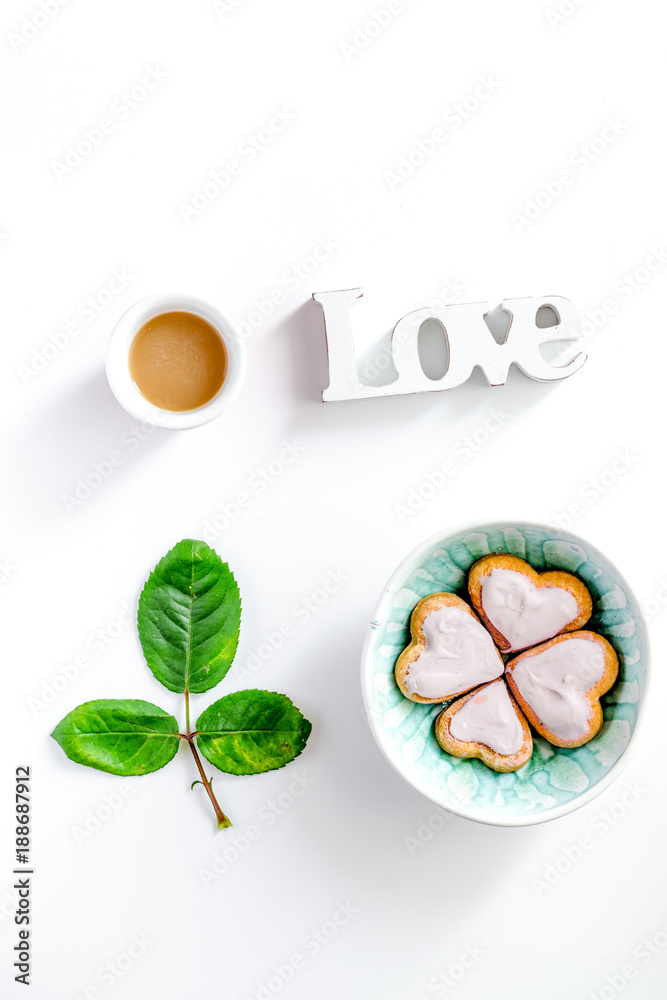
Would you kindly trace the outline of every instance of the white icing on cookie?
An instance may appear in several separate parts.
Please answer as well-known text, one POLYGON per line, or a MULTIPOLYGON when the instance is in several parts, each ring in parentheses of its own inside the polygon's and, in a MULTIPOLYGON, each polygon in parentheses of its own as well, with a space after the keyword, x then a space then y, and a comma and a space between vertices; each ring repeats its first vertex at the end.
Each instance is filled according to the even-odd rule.
POLYGON ((503 673, 504 665, 488 632, 473 616, 460 608, 444 605, 426 616, 422 628, 426 644, 419 656, 409 667, 405 681, 409 693, 432 699, 452 697, 498 677, 503 673))
POLYGON ((593 709, 585 694, 600 681, 605 669, 605 655, 600 643, 580 638, 573 638, 556 643, 539 653, 519 659, 511 670, 512 678, 521 696, 534 712, 544 727, 560 739, 570 741, 582 738, 588 731, 593 709))
POLYGON ((580 614, 576 598, 568 591, 557 587, 538 587, 525 575, 517 571, 497 568, 481 580, 481 601, 484 612, 491 623, 510 643, 508 652, 521 650, 545 641, 557 635, 580 614))
POLYGON ((524 741, 524 733, 515 708, 511 700, 504 681, 501 679, 488 685, 468 700, 451 718, 448 731, 453 738, 465 742, 471 741, 484 744, 497 753, 503 755, 513 755, 521 749, 524 741))

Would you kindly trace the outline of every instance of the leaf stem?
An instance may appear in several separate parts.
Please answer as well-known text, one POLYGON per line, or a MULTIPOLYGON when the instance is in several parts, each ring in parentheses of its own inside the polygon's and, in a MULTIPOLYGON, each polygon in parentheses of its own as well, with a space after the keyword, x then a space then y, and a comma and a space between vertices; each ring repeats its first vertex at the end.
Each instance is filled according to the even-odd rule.
POLYGON ((189 745, 191 750, 204 787, 213 807, 217 819, 218 831, 232 826, 231 822, 222 810, 216 798, 212 788, 211 781, 207 778, 198 752, 194 740, 195 734, 191 733, 189 704, 189 691, 185 690, 186 731, 187 730, 185 738, 189 745))

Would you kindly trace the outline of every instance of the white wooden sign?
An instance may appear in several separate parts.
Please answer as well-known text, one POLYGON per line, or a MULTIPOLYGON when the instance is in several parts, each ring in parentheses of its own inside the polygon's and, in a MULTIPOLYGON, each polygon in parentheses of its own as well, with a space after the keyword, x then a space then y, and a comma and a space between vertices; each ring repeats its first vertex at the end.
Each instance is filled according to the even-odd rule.
POLYGON ((510 365, 515 364, 527 376, 538 381, 553 382, 569 377, 583 366, 587 356, 581 351, 565 365, 558 366, 544 359, 540 347, 558 342, 580 342, 582 335, 581 317, 571 301, 560 296, 507 299, 492 312, 487 302, 470 303, 421 308, 407 314, 396 323, 391 336, 391 355, 398 377, 389 385, 375 386, 360 382, 350 313, 352 305, 362 297, 362 288, 313 293, 313 297, 323 308, 329 363, 330 385, 322 394, 324 402, 448 390, 462 384, 470 377, 475 367, 480 367, 491 387, 505 384, 510 365), (428 320, 435 320, 441 324, 446 338, 448 353, 447 369, 441 378, 433 379, 425 374, 420 360, 418 341, 420 327, 428 320), (497 342, 484 319, 500 310, 507 315, 509 326, 503 343, 497 342), (557 325, 538 325, 538 310, 551 313, 557 325))

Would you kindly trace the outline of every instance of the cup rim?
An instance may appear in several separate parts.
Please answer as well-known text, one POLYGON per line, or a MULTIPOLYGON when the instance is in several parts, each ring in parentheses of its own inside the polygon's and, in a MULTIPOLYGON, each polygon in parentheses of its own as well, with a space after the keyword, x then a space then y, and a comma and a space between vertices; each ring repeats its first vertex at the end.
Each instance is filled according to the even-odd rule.
POLYGON ((645 708, 652 682, 650 638, 641 606, 634 592, 614 563, 592 543, 568 531, 538 522, 508 519, 505 521, 492 521, 481 524, 457 524, 431 535, 407 554, 389 577, 374 608, 367 630, 361 658, 361 684, 363 701, 368 723, 376 743, 385 758, 395 771, 417 791, 439 807, 454 815, 486 825, 507 828, 531 826, 549 822, 573 812, 592 801, 615 781, 630 762, 635 753, 644 728, 646 713, 645 708), (643 694, 639 703, 636 721, 628 744, 621 755, 600 780, 568 802, 535 815, 483 816, 479 811, 454 802, 445 803, 436 796, 416 786, 411 778, 410 769, 389 753, 382 729, 373 708, 372 673, 376 628, 381 615, 397 583, 405 580, 407 568, 419 560, 439 542, 466 531, 483 531, 511 527, 534 528, 558 532, 583 545, 612 568, 625 585, 628 593, 634 602, 642 625, 646 651, 646 674, 643 694))
POLYGON ((245 344, 227 317, 207 301, 188 295, 176 293, 156 293, 136 301, 118 319, 110 334, 106 357, 106 373, 111 388, 118 401, 131 415, 145 423, 168 429, 188 429, 206 424, 226 410, 237 395, 244 380, 246 368, 246 353, 245 344), (195 409, 183 411, 170 411, 154 405, 142 395, 132 380, 128 363, 130 347, 138 330, 151 319, 163 313, 172 311, 189 312, 205 320, 216 330, 226 349, 228 360, 227 374, 218 392, 210 401, 195 409))

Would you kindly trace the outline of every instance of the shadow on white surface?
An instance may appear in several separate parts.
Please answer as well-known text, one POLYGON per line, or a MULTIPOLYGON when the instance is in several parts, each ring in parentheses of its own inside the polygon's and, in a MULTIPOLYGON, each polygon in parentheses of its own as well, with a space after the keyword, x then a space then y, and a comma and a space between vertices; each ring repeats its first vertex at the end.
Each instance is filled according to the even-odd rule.
POLYGON ((108 384, 104 370, 100 369, 90 378, 56 396, 51 395, 41 409, 34 408, 32 419, 19 426, 12 436, 6 461, 17 471, 17 496, 24 511, 27 507, 42 520, 60 512, 69 513, 106 488, 110 482, 118 484, 133 467, 163 445, 169 438, 168 432, 142 424, 125 411, 116 400, 108 384))

